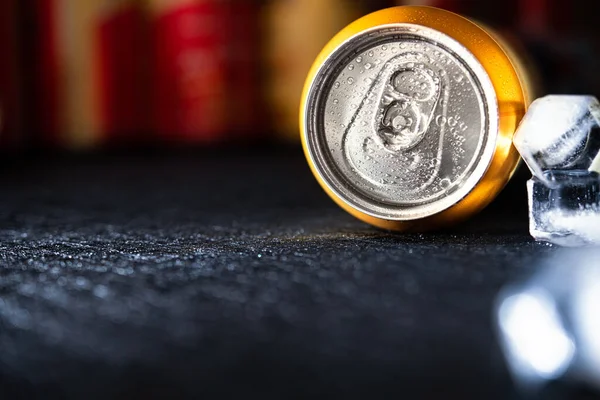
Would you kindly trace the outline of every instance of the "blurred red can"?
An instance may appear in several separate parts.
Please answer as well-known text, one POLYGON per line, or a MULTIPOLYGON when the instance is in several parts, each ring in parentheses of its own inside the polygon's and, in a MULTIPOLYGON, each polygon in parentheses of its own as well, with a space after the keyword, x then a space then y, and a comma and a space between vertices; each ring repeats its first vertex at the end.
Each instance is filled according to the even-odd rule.
POLYGON ((227 41, 227 87, 228 93, 227 100, 231 118, 229 118, 229 131, 236 140, 250 141, 264 134, 265 127, 260 125, 260 121, 264 119, 261 88, 260 51, 260 13, 259 0, 227 0, 227 11, 226 24, 228 34, 227 41))
POLYGON ((17 0, 1 0, 0 5, 0 52, 3 56, 0 66, 0 149, 13 148, 23 143, 23 127, 22 88, 21 69, 19 63, 20 53, 18 43, 18 34, 16 21, 17 13, 17 0))
POLYGON ((147 69, 148 45, 146 23, 142 2, 138 0, 129 0, 117 2, 108 1, 100 12, 96 35, 98 48, 100 113, 100 129, 104 134, 105 140, 111 143, 133 143, 147 140, 143 136, 149 129, 146 119, 148 114, 150 90, 148 86, 149 80, 147 69))
POLYGON ((179 141, 213 142, 222 139, 226 132, 226 55, 225 50, 227 34, 222 25, 225 15, 225 8, 223 2, 210 0, 151 0, 151 21, 153 54, 152 58, 153 108, 153 128, 162 138, 179 141))
POLYGON ((256 2, 240 0, 152 0, 150 10, 152 25, 153 63, 153 101, 154 129, 159 136, 170 141, 189 143, 209 143, 220 142, 252 131, 258 103, 255 51, 257 46, 256 23, 256 2))

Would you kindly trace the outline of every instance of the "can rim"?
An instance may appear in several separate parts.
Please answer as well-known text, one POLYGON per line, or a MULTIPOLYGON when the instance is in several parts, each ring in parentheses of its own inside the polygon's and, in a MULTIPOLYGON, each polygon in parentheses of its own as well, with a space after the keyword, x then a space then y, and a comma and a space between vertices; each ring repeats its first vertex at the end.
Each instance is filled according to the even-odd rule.
POLYGON ((359 219, 378 227, 395 230, 425 230, 439 227, 462 220, 479 211, 492 201, 508 181, 518 166, 520 157, 512 144, 512 138, 519 122, 525 113, 529 101, 525 94, 525 83, 520 79, 519 74, 527 71, 516 71, 519 64, 513 59, 514 55, 510 52, 482 27, 467 19, 451 12, 431 7, 415 6, 401 6, 378 11, 361 18, 345 28, 328 43, 317 58, 308 76, 304 89, 300 111, 300 125, 303 148, 313 174, 330 197, 341 207, 359 219), (484 175, 470 192, 458 202, 437 214, 414 220, 396 220, 371 215, 350 205, 331 189, 321 177, 311 157, 305 126, 307 101, 314 80, 321 67, 330 55, 344 43, 367 30, 389 24, 414 24, 437 31, 458 42, 469 51, 482 66, 490 79, 495 93, 498 112, 498 133, 494 154, 484 175))
POLYGON ((322 183, 342 201, 351 207, 369 216, 394 221, 411 221, 425 218, 448 209, 468 195, 486 173, 491 162, 496 144, 499 118, 495 91, 487 74, 477 59, 461 44, 447 35, 427 27, 408 23, 393 23, 370 28, 356 34, 339 45, 323 62, 310 83, 304 109, 303 142, 307 143, 307 155, 322 183), (361 38, 385 30, 394 30, 394 34, 403 34, 424 40, 426 38, 450 53, 458 59, 476 80, 477 88, 482 98, 485 120, 484 133, 485 137, 483 149, 478 153, 476 166, 470 165, 459 188, 452 193, 427 202, 406 206, 388 205, 382 202, 362 196, 341 183, 327 159, 327 151, 319 147, 319 133, 313 125, 317 124, 318 114, 313 112, 313 105, 322 101, 322 96, 314 87, 321 84, 320 77, 324 81, 329 78, 323 75, 326 70, 337 65, 337 59, 343 56, 345 49, 361 38))

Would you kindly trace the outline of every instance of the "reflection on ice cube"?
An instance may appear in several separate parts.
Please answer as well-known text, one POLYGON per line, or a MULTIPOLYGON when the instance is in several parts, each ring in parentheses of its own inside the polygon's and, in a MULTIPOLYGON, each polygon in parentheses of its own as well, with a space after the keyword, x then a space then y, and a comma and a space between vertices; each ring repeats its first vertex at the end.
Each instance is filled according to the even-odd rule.
POLYGON ((496 312, 496 318, 500 341, 509 367, 516 382, 524 389, 536 390, 555 380, 562 380, 600 389, 600 249, 587 249, 583 251, 568 250, 543 263, 541 271, 528 281, 508 287, 500 295, 496 312))

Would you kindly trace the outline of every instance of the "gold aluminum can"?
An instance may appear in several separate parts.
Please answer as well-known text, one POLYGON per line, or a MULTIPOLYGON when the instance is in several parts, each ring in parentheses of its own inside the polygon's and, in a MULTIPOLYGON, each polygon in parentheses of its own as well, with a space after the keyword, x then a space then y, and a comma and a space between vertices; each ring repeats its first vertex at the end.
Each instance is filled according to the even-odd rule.
POLYGON ((301 138, 306 157, 314 175, 327 194, 343 209, 363 221, 381 228, 400 231, 425 231, 457 223, 480 211, 492 201, 508 182, 519 164, 520 158, 512 143, 514 133, 532 99, 533 91, 529 70, 516 52, 499 35, 483 25, 453 13, 432 7, 406 6, 385 9, 360 18, 338 33, 323 49, 311 68, 304 87, 300 111, 301 138))

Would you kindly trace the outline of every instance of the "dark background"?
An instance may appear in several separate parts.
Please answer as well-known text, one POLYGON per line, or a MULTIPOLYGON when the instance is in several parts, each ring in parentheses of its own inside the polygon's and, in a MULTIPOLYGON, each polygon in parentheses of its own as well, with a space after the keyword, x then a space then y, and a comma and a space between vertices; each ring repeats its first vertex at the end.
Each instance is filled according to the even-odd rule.
MULTIPOLYGON (((492 205, 471 220, 442 232, 397 234, 369 227, 343 212, 323 193, 311 175, 298 144, 295 125, 277 124, 295 110, 297 99, 275 104, 265 89, 307 72, 269 61, 269 35, 276 35, 264 18, 306 18, 307 11, 326 2, 285 0, 292 11, 268 12, 275 2, 229 2, 245 6, 246 45, 253 49, 246 60, 226 61, 227 74, 195 76, 203 84, 213 83, 217 92, 198 97, 171 91, 172 101, 160 103, 166 117, 158 123, 152 104, 159 89, 182 86, 186 79, 142 80, 102 101, 115 101, 134 114, 112 114, 111 124, 90 125, 101 140, 89 140, 89 131, 57 120, 57 115, 67 115, 60 93, 64 81, 47 72, 44 16, 52 1, 3 1, 0 46, 5 62, 0 62, 0 93, 3 97, 0 180, 0 399, 264 397, 269 398, 420 398, 518 399, 526 396, 514 390, 493 330, 493 305, 499 290, 506 284, 531 275, 543 260, 561 250, 529 238, 525 186, 529 173, 524 166, 492 205), (236 104, 236 110, 255 110, 251 115, 225 114, 211 128, 180 117, 190 111, 206 118, 223 104, 236 104), (228 89, 239 64, 250 70, 243 90, 228 89)), ((579 1, 454 1, 437 3, 486 22, 529 52, 546 93, 598 93, 598 3, 579 1)), ((157 42, 168 25, 154 25, 145 8, 135 34, 128 30, 136 16, 108 31, 107 45, 150 51, 135 54, 134 75, 146 79, 155 71, 157 42), (136 37, 125 47, 124 31, 136 37)), ((235 39, 188 42, 171 37, 160 49, 182 55, 191 49, 214 52, 239 44, 235 39)), ((553 386, 538 396, 545 399, 594 398, 575 387, 553 386)), ((339 2, 337 10, 356 9, 359 14, 392 4, 388 2, 339 2)), ((334 18, 310 48, 318 48, 347 21, 334 18)), ((289 55, 296 62, 308 62, 315 56, 309 49, 289 55)), ((219 15, 201 8, 191 12, 200 19, 219 15)), ((115 72, 132 66, 116 63, 115 72)), ((82 114, 89 99, 80 99, 82 114)), ((311 28, 311 19, 299 23, 311 28)))

